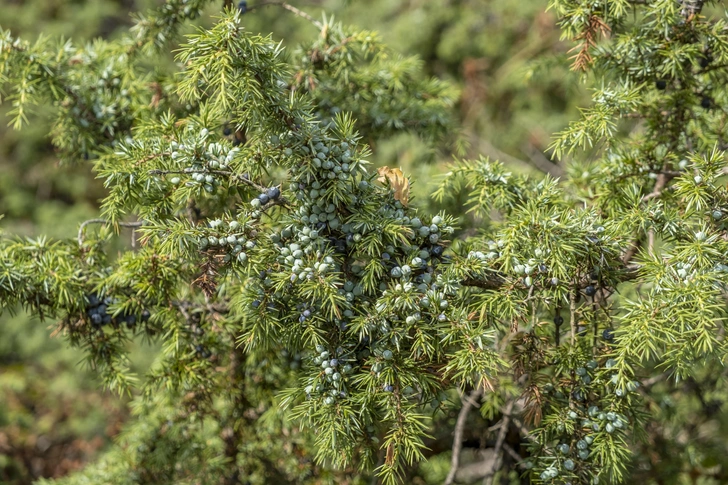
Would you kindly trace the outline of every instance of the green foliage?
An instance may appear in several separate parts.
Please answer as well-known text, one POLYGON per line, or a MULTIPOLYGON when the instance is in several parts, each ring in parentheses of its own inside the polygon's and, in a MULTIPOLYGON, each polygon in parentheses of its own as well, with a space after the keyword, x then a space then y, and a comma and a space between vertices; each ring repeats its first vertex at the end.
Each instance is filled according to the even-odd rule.
MULTIPOLYGON (((667 399, 680 381, 724 395, 724 379, 709 379, 709 369, 723 369, 726 267, 725 108, 726 23, 700 2, 604 2, 552 1, 565 37, 578 42, 572 64, 595 89, 591 106, 553 140, 553 155, 573 157, 563 178, 522 174, 487 158, 454 161, 433 197, 472 215, 466 222, 448 211, 428 214, 409 198, 409 179, 388 167, 373 174, 369 143, 406 133, 428 142, 453 139, 453 86, 424 76, 420 61, 395 55, 372 33, 312 19, 320 35, 287 57, 283 44, 243 28, 251 13, 228 8, 209 28, 198 28, 176 51, 176 73, 154 69, 185 22, 198 18, 208 2, 174 1, 138 20, 129 34, 80 46, 43 39, 31 44, 0 32, 0 73, 14 127, 30 122, 34 108, 52 105, 52 142, 64 162, 90 160, 105 189, 100 218, 83 222, 76 239, 4 237, 0 242, 0 305, 10 311, 20 306, 43 318, 57 319, 57 329, 114 392, 132 395, 133 415, 115 447, 97 463, 56 483, 358 483, 373 479, 389 485, 440 475, 442 429, 453 429, 448 400, 460 394, 463 409, 457 419, 449 483, 469 480, 458 461, 470 406, 481 406, 477 429, 486 440, 490 422, 499 429, 488 469, 473 479, 515 479, 517 469, 532 483, 626 483, 643 473, 629 465, 645 461, 641 441, 672 438, 681 425, 653 409, 656 398, 667 399), (136 338, 162 347, 152 367, 141 377, 132 370, 131 345, 136 338), (113 254, 111 247, 120 231, 131 231, 134 246, 113 254), (459 221, 478 230, 458 233, 459 221), (510 429, 518 439, 506 443, 510 429)), ((721 445, 712 443, 695 453, 706 463, 725 460, 721 445)), ((690 473, 712 477, 707 465, 694 465, 690 473)), ((713 402, 698 394, 703 409, 713 402)))

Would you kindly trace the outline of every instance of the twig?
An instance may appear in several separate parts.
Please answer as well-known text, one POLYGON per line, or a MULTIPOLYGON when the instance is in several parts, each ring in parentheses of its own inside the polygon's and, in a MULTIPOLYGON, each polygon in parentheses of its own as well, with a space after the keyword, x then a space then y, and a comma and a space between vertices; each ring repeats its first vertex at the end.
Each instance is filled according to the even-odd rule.
POLYGON ((642 198, 642 202, 647 201, 661 196, 668 183, 674 178, 680 174, 679 172, 673 172, 663 171, 658 174, 657 180, 654 187, 652 192, 646 195, 642 198))
MULTIPOLYGON (((87 225, 94 224, 112 224, 109 220, 97 218, 84 221, 80 226, 78 232, 77 239, 79 246, 83 244, 83 237, 84 231, 87 225)), ((118 222, 113 224, 123 227, 127 227, 136 228, 143 226, 142 220, 137 222, 118 222)))
POLYGON ((263 2, 257 5, 248 7, 248 11, 253 11, 260 7, 267 6, 278 6, 283 8, 291 12, 295 15, 302 18, 307 20, 317 27, 319 30, 323 30, 324 26, 322 23, 315 19, 307 13, 285 2, 272 1, 270 2, 263 2))
POLYGON ((468 399, 463 399, 463 405, 458 416, 456 424, 453 442, 452 451, 451 468, 444 482, 444 485, 452 485, 459 466, 460 453, 462 448, 462 438, 467 418, 473 403, 482 395, 483 389, 480 387, 472 391, 468 397, 468 399))
POLYGON ((502 454, 501 452, 511 419, 510 415, 515 403, 515 399, 510 401, 503 413, 502 425, 497 438, 494 450, 494 460, 490 471, 486 475, 483 480, 483 485, 491 485, 495 473, 500 469, 502 462, 502 454))
POLYGON ((531 433, 519 419, 511 415, 511 419, 513 423, 518 429, 525 439, 529 440, 530 441, 535 441, 535 439, 531 434, 531 433))
POLYGON ((242 182, 247 185, 256 189, 263 193, 268 189, 256 183, 255 183, 244 175, 239 175, 229 171, 219 170, 202 170, 204 169, 196 170, 191 169, 179 170, 162 170, 156 169, 148 171, 150 175, 184 174, 202 173, 219 175, 228 177, 242 182))
POLYGON ((681 15, 687 19, 690 20, 695 16, 701 13, 705 0, 683 0, 683 7, 681 11, 681 15))
POLYGON ((503 444, 503 448, 517 463, 521 464, 523 460, 523 459, 511 446, 504 442, 503 444))
POLYGON ((491 158, 507 162, 513 165, 519 165, 525 168, 533 168, 532 164, 501 151, 487 140, 481 139, 478 146, 478 150, 491 158))
POLYGON ((458 392, 460 395, 461 401, 466 402, 467 402, 472 406, 476 408, 480 408, 480 404, 469 396, 465 394, 462 393, 458 387, 458 392))
POLYGON ((625 252, 621 258, 624 264, 629 264, 630 262, 640 249, 641 245, 641 241, 637 238, 632 244, 629 249, 625 252))
MULTIPOLYGON (((239 181, 263 193, 267 192, 268 188, 258 184, 246 177, 246 175, 239 175, 229 171, 219 170, 194 170, 190 169, 180 170, 165 170, 156 169, 148 171, 150 175, 184 174, 199 173, 212 174, 226 176, 233 180, 239 181)), ((275 200, 272 200, 262 207, 262 210, 274 205, 289 206, 289 200, 282 196, 275 200)))
POLYGON ((654 229, 650 228, 647 233, 648 239, 648 243, 647 250, 648 248, 648 253, 650 256, 654 256, 655 234, 654 229))
POLYGON ((576 319, 575 315, 576 311, 576 305, 577 289, 573 289, 575 290, 570 293, 570 316, 571 338, 571 342, 573 346, 576 340, 576 319))
MULTIPOLYGON (((493 272, 486 275, 482 278, 471 276, 465 278, 460 282, 463 286, 480 288, 486 290, 497 290, 505 286, 508 282, 505 276, 495 272, 493 272)), ((621 269, 619 277, 619 281, 629 281, 637 278, 639 266, 635 264, 626 264, 621 269)), ((591 278, 585 277, 575 283, 574 289, 585 288, 591 284, 591 278)), ((541 286, 535 282, 531 288, 537 288, 541 286)))
POLYGON ((647 390, 655 384, 664 380, 671 374, 667 371, 659 374, 652 377, 641 382, 641 389, 647 390))
POLYGON ((549 174, 555 178, 560 178, 564 176, 565 172, 562 167, 552 162, 539 150, 534 145, 530 145, 524 151, 526 154, 537 168, 549 174))

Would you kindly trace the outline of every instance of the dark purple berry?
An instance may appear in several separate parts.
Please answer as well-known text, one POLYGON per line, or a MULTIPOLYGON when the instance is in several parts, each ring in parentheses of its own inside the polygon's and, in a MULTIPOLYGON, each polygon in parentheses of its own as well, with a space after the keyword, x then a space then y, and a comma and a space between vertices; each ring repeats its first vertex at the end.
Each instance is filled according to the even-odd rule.
POLYGON ((141 321, 143 322, 147 322, 150 318, 151 315, 149 311, 150 310, 144 309, 141 314, 141 321))
POLYGON ((247 5, 247 1, 245 0, 241 0, 238 4, 238 8, 241 14, 245 14, 247 11, 248 6, 247 5))
POLYGON ((384 386, 384 391, 387 392, 393 392, 395 387, 389 384, 384 386))
POLYGON ((101 325, 103 318, 100 314, 96 313, 93 313, 90 318, 91 318, 92 323, 96 325, 101 325))
POLYGON ((437 245, 439 246, 434 246, 430 251, 432 256, 439 257, 443 254, 444 250, 444 248, 445 247, 437 245))
POLYGON ((564 321, 563 317, 559 315, 556 315, 554 318, 554 323, 556 326, 560 326, 564 321))
POLYGON ((707 96, 703 96, 701 100, 701 105, 704 109, 708 109, 711 108, 713 103, 711 98, 707 96))
POLYGON ((268 189, 266 193, 266 194, 271 200, 275 200, 279 198, 281 194, 280 189, 277 187, 273 187, 269 189, 268 189))
POLYGON ((225 136, 230 136, 232 133, 232 129, 229 127, 225 127, 223 130, 224 137, 225 136))
POLYGON ((261 302, 258 300, 254 300, 252 303, 252 307, 254 308, 258 308, 259 307, 261 302))
POLYGON ((610 329, 605 329, 604 331, 603 329, 602 335, 603 339, 610 342, 614 340, 614 335, 612 330, 610 329))
POLYGON ((597 291, 595 287, 592 285, 590 285, 585 288, 585 293, 586 295, 591 297, 595 295, 597 291))
POLYGON ((311 315, 311 311, 307 309, 308 310, 303 311, 302 315, 306 318, 310 317, 311 315))
POLYGON ((699 58, 699 63, 700 67, 704 69, 708 67, 711 63, 713 60, 712 54, 706 53, 699 58))
POLYGON ((659 90, 665 90, 667 85, 667 82, 664 80, 657 80, 655 84, 656 88, 659 90))
POLYGON ((259 198, 261 204, 266 204, 268 201, 269 203, 270 197, 266 194, 261 194, 258 196, 258 200, 259 198))

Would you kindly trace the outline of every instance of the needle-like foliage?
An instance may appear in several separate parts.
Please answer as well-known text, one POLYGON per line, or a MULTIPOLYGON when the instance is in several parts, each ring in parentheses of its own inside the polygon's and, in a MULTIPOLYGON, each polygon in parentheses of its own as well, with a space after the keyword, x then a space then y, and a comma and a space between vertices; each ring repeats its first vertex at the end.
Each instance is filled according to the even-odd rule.
MULTIPOLYGON (((175 54, 177 72, 154 69, 183 24, 200 16, 208 1, 169 0, 159 11, 140 18, 127 36, 82 46, 45 38, 30 44, 0 30, 0 82, 12 125, 19 128, 37 115, 53 119, 52 140, 65 163, 90 163, 107 190, 98 219, 84 222, 73 241, 0 239, 0 302, 4 310, 22 307, 52 321, 111 390, 132 395, 133 416, 112 452, 92 467, 55 483, 359 483, 373 476, 386 484, 409 483, 449 422, 447 401, 461 395, 464 410, 479 404, 483 419, 501 418, 487 479, 502 471, 505 450, 526 479, 538 484, 627 482, 631 454, 650 427, 650 388, 663 379, 696 380, 706 368, 723 367, 724 339, 728 196, 725 189, 728 43, 724 18, 705 14, 703 2, 553 0, 565 38, 576 42, 572 64, 595 87, 592 104, 552 142, 555 157, 574 157, 563 179, 522 175, 489 158, 454 161, 434 195, 438 201, 467 200, 462 214, 423 214, 409 195, 409 181, 400 169, 370 167, 370 143, 406 130, 428 141, 446 139, 456 132, 450 110, 456 93, 446 82, 424 78, 420 62, 393 54, 374 33, 345 28, 331 20, 312 21, 321 35, 289 56, 281 42, 245 30, 245 8, 227 8, 211 27, 188 34, 175 54), (132 375, 127 351, 135 337, 161 344, 156 363, 145 376, 132 375), (110 240, 131 230, 134 247, 111 255, 110 240), (458 233, 460 217, 483 223, 481 231, 458 233), (513 424, 521 444, 517 450, 504 441, 513 424)), ((455 481, 466 413, 457 420, 451 482, 455 481)))

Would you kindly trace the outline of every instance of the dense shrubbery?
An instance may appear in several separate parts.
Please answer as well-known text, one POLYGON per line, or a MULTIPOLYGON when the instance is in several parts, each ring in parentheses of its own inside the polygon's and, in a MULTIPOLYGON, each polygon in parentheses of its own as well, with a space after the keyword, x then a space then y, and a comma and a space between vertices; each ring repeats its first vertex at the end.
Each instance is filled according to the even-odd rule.
MULTIPOLYGON (((243 28, 260 7, 228 8, 213 24, 185 37, 174 66, 165 67, 169 46, 185 22, 198 20, 208 2, 182 0, 139 18, 129 33, 81 47, 47 38, 31 44, 0 31, 0 77, 12 124, 21 128, 35 108, 53 122, 52 143, 65 165, 90 164, 105 186, 99 217, 82 223, 75 238, 2 239, 0 250, 0 301, 7 310, 20 307, 51 321, 109 389, 131 397, 131 415, 115 446, 97 462, 55 483, 362 483, 378 476, 384 483, 520 482, 553 483, 683 482, 699 476, 704 483, 722 483, 725 449, 720 433, 699 435, 706 424, 720 425, 723 379, 726 231, 725 82, 728 54, 724 20, 699 2, 553 1, 565 37, 575 42, 571 68, 596 86, 591 106, 556 137, 551 147, 556 158, 571 158, 566 170, 536 152, 529 155, 548 175, 525 175, 486 157, 453 161, 433 197, 442 209, 435 213, 412 197, 409 180, 400 168, 372 167, 370 146, 404 133, 430 144, 457 143, 461 135, 452 107, 457 93, 448 82, 429 79, 419 61, 394 54, 374 34, 315 19, 293 7, 285 7, 314 26, 320 34, 289 54, 271 37, 243 28), (140 378, 129 352, 138 339, 162 347, 154 363, 140 378), (121 247, 118 236, 131 233, 131 247, 121 247)), ((464 22, 460 5, 446 14, 464 22)))

